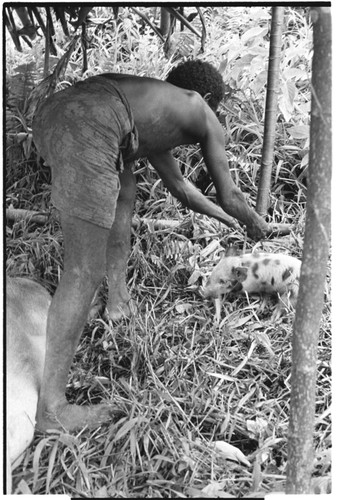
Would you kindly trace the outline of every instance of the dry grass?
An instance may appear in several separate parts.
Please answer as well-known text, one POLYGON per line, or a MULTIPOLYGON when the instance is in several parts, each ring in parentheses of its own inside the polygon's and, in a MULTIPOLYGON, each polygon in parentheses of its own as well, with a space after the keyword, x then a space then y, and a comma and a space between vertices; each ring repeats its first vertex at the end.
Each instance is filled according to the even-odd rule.
MULTIPOLYGON (((220 325, 215 326, 213 304, 200 298, 199 287, 221 255, 223 245, 231 241, 243 247, 244 233, 230 231, 216 221, 186 211, 164 189, 153 170, 140 161, 137 168, 138 193, 136 211, 141 217, 179 219, 186 231, 158 230, 144 224, 132 232, 132 248, 128 268, 128 285, 138 309, 133 319, 112 324, 99 317, 86 326, 72 366, 67 392, 70 401, 78 404, 110 402, 116 407, 114 422, 93 431, 85 429, 75 435, 60 433, 37 435, 13 477, 16 492, 39 494, 65 494, 78 497, 144 497, 249 496, 262 496, 267 492, 284 490, 286 464, 291 362, 291 319, 271 325, 270 317, 274 304, 257 298, 237 297, 225 306, 220 325), (216 441, 225 441, 239 448, 251 463, 251 468, 227 459, 212 445, 216 441)), ((269 219, 279 222, 292 222, 296 228, 290 237, 263 243, 263 249, 301 256, 305 213, 305 178, 301 164, 305 143, 291 138, 286 132, 289 123, 279 120, 277 133, 276 167, 269 219)), ((227 133, 227 150, 234 178, 250 199, 255 201, 261 146, 262 88, 256 96, 248 97, 244 86, 248 73, 248 65, 239 78, 230 100, 224 105, 222 117, 227 133)), ((42 228, 25 221, 7 227, 7 271, 11 274, 31 276, 41 282, 53 293, 60 278, 63 256, 62 235, 57 221, 52 216, 48 225, 42 228)), ((331 356, 330 291, 328 279, 318 350, 314 486, 319 493, 330 489, 331 406, 331 356)), ((42 209, 49 205, 48 170, 37 167, 33 153, 31 161, 22 161, 23 167, 8 170, 7 202, 18 208, 42 209)), ((240 29, 252 27, 249 10, 218 9, 206 13, 212 24, 205 58, 218 63, 222 51, 240 29), (225 38, 219 43, 219 33, 225 38)), ((134 51, 139 46, 139 58, 115 55, 121 70, 146 74, 147 50, 155 51, 153 37, 147 30, 140 44, 140 32, 133 28, 134 51)), ((181 148, 178 152, 185 173, 212 196, 197 148, 181 148)), ((288 22, 299 24, 288 33, 305 47, 309 47, 304 14, 294 14, 294 8, 288 12, 288 22)), ((102 40, 97 37, 98 54, 90 53, 95 72, 106 71, 106 63, 111 56, 102 49, 102 40)), ((163 77, 169 64, 157 49, 154 68, 148 68, 151 75, 163 77)), ((298 106, 304 101, 300 95, 291 125, 302 124, 298 106)))

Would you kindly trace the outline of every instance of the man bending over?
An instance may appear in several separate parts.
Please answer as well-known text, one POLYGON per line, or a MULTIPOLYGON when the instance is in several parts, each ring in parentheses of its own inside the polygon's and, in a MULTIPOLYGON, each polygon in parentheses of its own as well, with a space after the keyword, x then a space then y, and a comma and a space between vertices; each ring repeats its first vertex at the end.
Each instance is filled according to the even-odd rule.
POLYGON ((60 214, 65 249, 64 272, 51 304, 48 317, 46 359, 37 412, 37 427, 41 430, 62 427, 70 431, 85 426, 97 426, 111 419, 111 408, 107 405, 80 406, 68 404, 65 394, 68 374, 95 291, 107 273, 109 282, 109 295, 107 309, 112 319, 129 312, 129 296, 125 282, 125 271, 129 250, 131 221, 136 189, 132 166, 136 159, 146 157, 158 173, 167 188, 183 205, 196 212, 213 217, 231 227, 236 227, 238 221, 246 226, 250 238, 260 239, 270 232, 268 225, 246 202, 244 196, 232 180, 226 158, 224 143, 224 133, 215 112, 223 96, 223 84, 221 76, 210 64, 199 61, 190 61, 173 70, 166 82, 155 79, 121 74, 107 74, 91 77, 51 96, 39 106, 33 122, 33 135, 38 151, 52 170, 52 199, 60 214), (183 178, 172 151, 176 146, 199 143, 206 166, 215 186, 219 206, 209 200, 183 178))

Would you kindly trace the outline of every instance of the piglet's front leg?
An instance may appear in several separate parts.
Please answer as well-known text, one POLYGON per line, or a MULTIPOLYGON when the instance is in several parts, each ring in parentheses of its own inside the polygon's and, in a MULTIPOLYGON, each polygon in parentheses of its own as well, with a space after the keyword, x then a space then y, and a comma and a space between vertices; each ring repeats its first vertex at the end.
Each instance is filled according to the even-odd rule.
POLYGON ((294 312, 296 305, 299 287, 299 282, 295 282, 290 285, 285 293, 279 295, 279 299, 275 309, 271 318, 273 322, 277 321, 289 311, 294 312))

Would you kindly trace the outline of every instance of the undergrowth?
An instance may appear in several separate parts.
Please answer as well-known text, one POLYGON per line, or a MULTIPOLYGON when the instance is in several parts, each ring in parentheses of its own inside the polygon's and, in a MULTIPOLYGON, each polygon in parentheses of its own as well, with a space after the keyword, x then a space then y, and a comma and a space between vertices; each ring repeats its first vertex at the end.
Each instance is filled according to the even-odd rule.
MULTIPOLYGON (((66 396, 76 404, 111 402, 117 410, 112 423, 91 431, 85 429, 74 435, 58 432, 36 436, 21 465, 14 473, 14 492, 39 494, 66 494, 79 497, 131 497, 262 496, 268 492, 284 490, 287 455, 287 436, 290 388, 292 316, 276 324, 269 322, 274 302, 254 297, 236 297, 223 308, 220 325, 215 325, 213 304, 202 299, 199 288, 223 254, 223 247, 232 242, 250 252, 254 243, 245 241, 243 231, 231 231, 216 221, 187 211, 166 191, 154 170, 142 159, 136 167, 138 189, 135 211, 141 223, 132 229, 132 248, 127 271, 129 289, 137 307, 136 316, 113 325, 101 315, 86 325, 70 374, 66 396), (213 446, 216 440, 233 444, 244 453, 252 466, 229 460, 213 446), (143 219, 178 220, 177 229, 157 229, 143 219)), ((60 88, 80 78, 108 71, 123 72, 163 78, 180 57, 188 53, 214 63, 223 74, 228 94, 219 117, 224 127, 227 153, 233 177, 252 204, 256 198, 263 133, 263 122, 270 19, 270 9, 257 7, 234 8, 215 7, 205 9, 208 37, 204 54, 198 54, 200 42, 190 35, 176 33, 168 60, 157 38, 128 8, 124 8, 117 24, 107 7, 96 7, 96 19, 111 19, 106 25, 100 23, 89 32, 88 73, 82 76, 80 48, 73 54, 65 79, 60 88)), ((304 227, 310 98, 311 30, 305 9, 287 8, 285 28, 272 190, 268 221, 291 223, 295 228, 290 236, 261 243, 259 249, 302 257, 304 227)), ((16 135, 26 129, 21 118, 9 129, 6 206, 50 212, 48 223, 42 227, 26 220, 7 225, 7 274, 34 278, 54 293, 62 273, 63 251, 62 233, 56 216, 50 208, 50 173, 37 157, 28 136, 21 142, 15 140, 16 135)), ((319 342, 315 444, 315 465, 313 485, 316 492, 330 492, 331 404, 330 370, 331 329, 330 322, 330 289, 327 285, 319 342)), ((215 198, 215 192, 204 166, 199 147, 180 147, 176 153, 185 176, 189 178, 208 196, 215 198)), ((41 46, 35 45, 33 50, 21 56, 7 46, 8 78, 15 74, 15 67, 30 61, 38 73, 42 69, 41 46)), ((65 44, 61 31, 55 37, 61 54, 65 44)))

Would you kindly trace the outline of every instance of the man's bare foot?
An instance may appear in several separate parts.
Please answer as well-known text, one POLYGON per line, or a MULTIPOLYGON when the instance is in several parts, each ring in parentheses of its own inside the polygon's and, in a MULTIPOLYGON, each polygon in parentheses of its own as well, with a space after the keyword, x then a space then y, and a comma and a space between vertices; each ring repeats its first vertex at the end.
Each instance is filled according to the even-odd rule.
POLYGON ((129 293, 124 279, 122 279, 113 283, 109 282, 109 293, 108 300, 106 306, 106 311, 108 318, 112 321, 118 321, 124 318, 130 318, 134 314, 135 310, 135 306, 131 298, 129 293))
POLYGON ((104 307, 103 299, 102 298, 102 294, 100 293, 101 287, 101 286, 97 288, 97 289, 91 303, 90 310, 88 316, 87 321, 91 322, 90 321, 96 318, 100 311, 102 311, 104 307))
POLYGON ((94 303, 91 304, 89 313, 87 321, 89 322, 95 319, 98 315, 104 308, 104 305, 102 300, 99 300, 94 303))
POLYGON ((106 313, 108 317, 111 321, 118 321, 124 318, 129 318, 133 315, 135 311, 135 307, 134 303, 130 298, 128 301, 124 302, 114 303, 106 306, 106 313))
POLYGON ((112 405, 102 404, 81 406, 65 403, 56 408, 55 412, 46 410, 42 411, 38 411, 37 417, 36 430, 45 431, 53 429, 61 429, 71 432, 86 426, 90 428, 97 427, 112 420, 114 409, 112 405))

